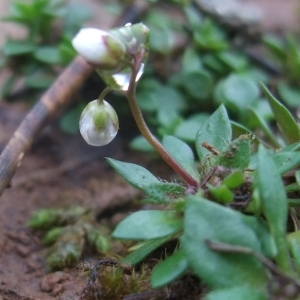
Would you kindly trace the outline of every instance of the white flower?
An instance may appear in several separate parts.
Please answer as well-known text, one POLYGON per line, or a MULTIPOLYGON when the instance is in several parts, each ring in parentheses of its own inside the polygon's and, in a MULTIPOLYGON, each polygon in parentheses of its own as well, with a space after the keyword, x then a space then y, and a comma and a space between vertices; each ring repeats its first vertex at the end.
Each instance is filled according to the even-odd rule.
POLYGON ((121 61, 125 57, 126 49, 122 42, 112 35, 105 31, 99 29, 93 28, 85 28, 80 30, 78 34, 73 38, 72 42, 73 46, 77 52, 81 55, 89 62, 98 66, 99 67, 109 69, 114 69, 118 67, 121 61))
POLYGON ((94 100, 88 104, 82 113, 80 120, 80 132, 85 141, 89 144, 93 146, 103 146, 109 143, 113 140, 117 133, 119 128, 119 124, 118 117, 115 111, 111 105, 104 100, 100 104, 98 100, 94 100))

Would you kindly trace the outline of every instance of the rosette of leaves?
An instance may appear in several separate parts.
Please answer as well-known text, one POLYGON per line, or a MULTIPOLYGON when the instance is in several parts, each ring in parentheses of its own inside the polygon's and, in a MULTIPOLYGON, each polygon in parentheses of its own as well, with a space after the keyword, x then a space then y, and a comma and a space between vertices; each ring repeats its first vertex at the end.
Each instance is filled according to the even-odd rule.
POLYGON ((158 288, 168 285, 188 273, 196 274, 212 291, 207 294, 205 299, 215 300, 224 299, 276 299, 281 296, 285 299, 298 299, 300 295, 299 252, 300 248, 297 217, 293 211, 294 233, 288 234, 287 222, 290 206, 300 206, 300 200, 290 198, 289 191, 300 191, 299 170, 294 173, 294 183, 286 186, 282 176, 295 169, 300 165, 300 133, 298 125, 287 109, 262 85, 264 91, 281 131, 283 147, 275 152, 276 147, 267 149, 262 143, 255 152, 251 153, 252 142, 254 137, 245 130, 244 134, 232 140, 232 126, 225 109, 222 104, 197 130, 195 147, 200 163, 195 163, 194 154, 189 146, 177 138, 170 136, 164 136, 163 144, 173 157, 200 184, 197 192, 180 183, 161 181, 143 167, 108 158, 109 164, 132 185, 144 191, 149 196, 143 201, 161 205, 162 209, 156 209, 132 213, 116 227, 112 235, 116 239, 138 241, 134 251, 123 259, 122 263, 137 265, 156 249, 175 239, 178 244, 172 255, 168 256, 155 267, 151 276, 152 287, 158 288), (241 204, 241 195, 248 200, 241 204), (238 211, 234 208, 242 206, 238 211))

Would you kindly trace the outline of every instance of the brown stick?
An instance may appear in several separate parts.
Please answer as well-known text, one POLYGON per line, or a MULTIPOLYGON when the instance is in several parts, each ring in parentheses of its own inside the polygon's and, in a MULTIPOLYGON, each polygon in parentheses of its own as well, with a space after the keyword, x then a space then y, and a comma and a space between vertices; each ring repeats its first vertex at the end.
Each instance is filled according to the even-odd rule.
POLYGON ((9 183, 15 172, 21 163, 22 159, 30 148, 36 136, 48 120, 64 107, 65 107, 72 101, 71 97, 76 91, 87 79, 92 73, 94 69, 81 57, 77 57, 64 71, 55 82, 45 93, 28 114, 22 122, 0 155, 0 195, 1 195, 9 183))

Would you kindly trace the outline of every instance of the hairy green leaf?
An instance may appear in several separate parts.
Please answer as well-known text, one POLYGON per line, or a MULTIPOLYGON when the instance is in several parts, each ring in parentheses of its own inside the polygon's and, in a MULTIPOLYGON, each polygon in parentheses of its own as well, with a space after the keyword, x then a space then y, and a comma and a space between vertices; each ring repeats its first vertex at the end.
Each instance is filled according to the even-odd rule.
POLYGON ((205 167, 209 166, 214 167, 217 162, 216 156, 217 152, 222 152, 230 144, 232 135, 231 126, 225 107, 221 105, 202 125, 198 131, 196 137, 196 148, 201 164, 205 167), (211 148, 211 150, 207 149, 211 148))
MULTIPOLYGON (((149 197, 153 199, 157 203, 163 204, 167 204, 175 200, 180 197, 183 197, 185 194, 185 187, 179 184, 166 182, 158 182, 160 183, 155 183, 144 186, 143 189, 147 194, 149 197)), ((151 202, 154 203, 154 201, 151 202)))
POLYGON ((161 238, 154 239, 143 242, 139 247, 128 255, 123 259, 122 258, 122 263, 131 265, 135 265, 142 261, 150 254, 155 250, 172 239, 174 235, 169 235, 169 236, 161 238))
POLYGON ((165 211, 149 210, 147 211, 139 211, 132 214, 118 224, 112 235, 115 238, 124 239, 139 240, 152 239, 159 238, 178 233, 182 228, 182 220, 179 216, 175 211, 165 211))
POLYGON ((247 247, 262 253, 261 244, 256 233, 248 223, 248 219, 253 217, 246 216, 238 212, 207 200, 199 196, 189 196, 187 200, 185 217, 184 222, 184 233, 181 239, 181 244, 191 267, 193 268, 196 274, 212 288, 227 288, 246 283, 250 286, 258 288, 267 284, 267 275, 262 265, 253 257, 243 254, 220 253, 212 250, 206 245, 206 240, 211 240, 226 243, 232 245, 238 245, 247 247))
POLYGON ((108 163, 127 181, 132 185, 138 188, 143 189, 145 185, 147 185, 155 183, 159 183, 160 181, 146 169, 140 166, 133 164, 119 161, 114 159, 108 158, 107 159, 108 163))
POLYGON ((228 168, 235 168, 244 169, 249 165, 250 159, 251 141, 252 137, 249 135, 243 135, 238 138, 234 140, 224 149, 220 155, 219 162, 219 164, 228 168))
POLYGON ((180 249, 164 260, 156 266, 152 274, 151 279, 151 284, 153 288, 157 288, 162 287, 174 281, 182 276, 187 270, 189 266, 184 252, 180 249))

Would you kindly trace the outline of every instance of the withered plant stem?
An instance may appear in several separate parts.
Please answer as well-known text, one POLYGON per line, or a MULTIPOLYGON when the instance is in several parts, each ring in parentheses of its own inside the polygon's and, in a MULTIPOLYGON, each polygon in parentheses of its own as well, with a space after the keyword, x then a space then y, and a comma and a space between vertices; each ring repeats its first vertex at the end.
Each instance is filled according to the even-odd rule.
POLYGON ((0 155, 0 195, 1 195, 10 182, 16 170, 21 163, 24 156, 28 151, 33 143, 34 139, 49 119, 53 118, 60 110, 73 101, 71 97, 93 72, 94 68, 83 59, 82 57, 78 56, 64 71, 29 112, 25 118, 21 123, 8 143, 0 155))

